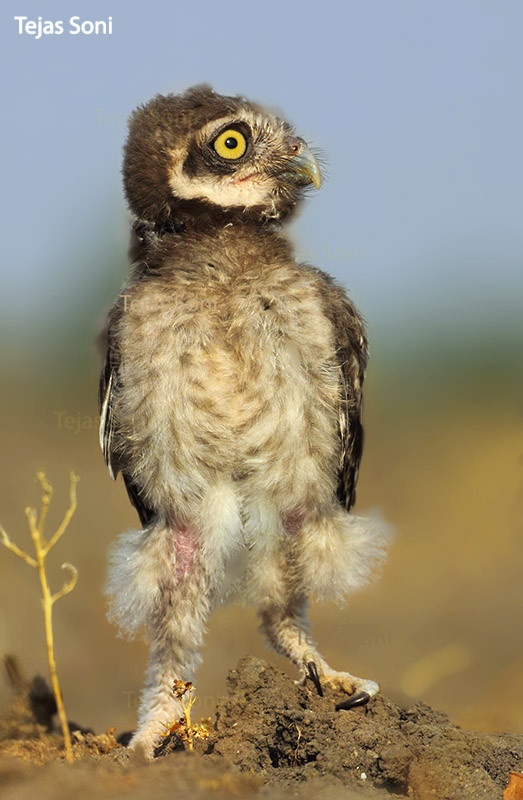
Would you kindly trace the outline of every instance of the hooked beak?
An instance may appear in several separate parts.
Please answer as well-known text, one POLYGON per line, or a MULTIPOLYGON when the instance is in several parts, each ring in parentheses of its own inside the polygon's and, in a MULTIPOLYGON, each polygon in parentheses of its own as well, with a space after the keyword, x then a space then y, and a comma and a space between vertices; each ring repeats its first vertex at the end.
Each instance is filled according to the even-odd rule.
POLYGON ((297 138, 292 140, 292 150, 295 155, 293 155, 284 173, 291 180, 298 185, 303 186, 314 184, 318 190, 321 185, 321 174, 317 160, 311 152, 303 139, 297 138))

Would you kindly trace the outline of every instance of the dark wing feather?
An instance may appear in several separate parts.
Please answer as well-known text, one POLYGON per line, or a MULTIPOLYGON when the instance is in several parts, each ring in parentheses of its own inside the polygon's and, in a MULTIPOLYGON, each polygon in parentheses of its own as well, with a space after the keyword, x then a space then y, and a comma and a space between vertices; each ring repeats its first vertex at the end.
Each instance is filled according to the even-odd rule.
POLYGON ((114 481, 121 470, 122 475, 130 501, 137 511, 142 525, 147 525, 154 516, 154 511, 148 507, 141 497, 138 488, 127 473, 124 466, 120 461, 115 445, 117 437, 117 428, 114 410, 115 398, 119 385, 119 365, 120 359, 118 346, 115 334, 115 329, 122 310, 117 301, 110 313, 107 327, 102 338, 106 344, 106 356, 99 383, 98 403, 100 416, 99 433, 100 445, 111 476, 114 481))
POLYGON ((340 452, 338 493, 338 497, 349 511, 354 504, 356 496, 356 486, 363 449, 364 435, 362 423, 362 389, 367 358, 367 344, 362 327, 361 332, 347 327, 341 330, 336 330, 338 340, 337 353, 340 367, 341 399, 339 414, 340 452))
POLYGON ((118 382, 118 374, 119 356, 111 335, 111 320, 106 331, 106 354, 104 364, 100 378, 98 396, 98 406, 100 415, 99 432, 99 439, 105 462, 107 465, 112 479, 115 480, 120 470, 113 449, 113 444, 115 428, 114 411, 114 402, 115 392, 118 382))
POLYGON ((363 319, 341 286, 337 284, 331 276, 318 270, 317 274, 322 278, 320 289, 324 303, 324 311, 332 325, 340 378, 339 435, 340 440, 338 484, 337 494, 340 501, 349 511, 354 504, 356 495, 356 486, 363 448, 362 403, 362 389, 368 354, 368 347, 363 319))

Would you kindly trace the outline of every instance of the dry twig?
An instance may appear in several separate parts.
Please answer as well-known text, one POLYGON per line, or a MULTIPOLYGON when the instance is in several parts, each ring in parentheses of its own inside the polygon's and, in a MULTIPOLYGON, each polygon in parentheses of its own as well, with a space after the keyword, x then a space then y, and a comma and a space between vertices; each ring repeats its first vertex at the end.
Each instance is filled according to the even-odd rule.
POLYGON ((180 736, 183 742, 187 742, 189 751, 193 751, 193 742, 195 738, 207 739, 211 728, 211 719, 202 717, 199 723, 191 723, 191 710, 196 700, 194 693, 195 687, 191 681, 184 682, 180 680, 176 680, 173 685, 173 693, 176 698, 180 700, 184 712, 184 716, 174 721, 169 725, 165 725, 166 732, 160 735, 167 737, 174 733, 180 736), (187 693, 188 695, 187 699, 184 698, 187 693))
POLYGON ((76 509, 76 485, 79 479, 73 472, 70 476, 70 504, 59 527, 47 543, 44 538, 44 524, 52 497, 53 491, 42 471, 37 476, 40 482, 42 494, 40 514, 30 507, 25 510, 35 551, 35 559, 12 542, 4 529, 0 525, 0 535, 3 544, 16 555, 38 571, 41 587, 48 661, 52 686, 56 701, 58 714, 64 739, 66 757, 68 761, 73 761, 73 755, 70 734, 59 684, 54 653, 54 646, 52 622, 52 609, 55 602, 73 590, 76 584, 78 574, 76 568, 67 562, 61 567, 69 572, 70 576, 59 591, 51 594, 45 570, 45 560, 49 552, 65 532, 76 509))

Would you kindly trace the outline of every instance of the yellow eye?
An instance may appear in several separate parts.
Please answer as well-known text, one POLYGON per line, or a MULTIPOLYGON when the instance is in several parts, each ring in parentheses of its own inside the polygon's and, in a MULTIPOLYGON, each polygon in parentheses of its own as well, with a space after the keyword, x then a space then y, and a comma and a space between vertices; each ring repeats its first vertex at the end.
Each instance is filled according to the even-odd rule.
POLYGON ((245 154, 247 147, 247 142, 245 136, 237 130, 233 129, 227 129, 220 134, 216 139, 213 144, 215 150, 218 155, 223 158, 233 160, 241 158, 245 154))

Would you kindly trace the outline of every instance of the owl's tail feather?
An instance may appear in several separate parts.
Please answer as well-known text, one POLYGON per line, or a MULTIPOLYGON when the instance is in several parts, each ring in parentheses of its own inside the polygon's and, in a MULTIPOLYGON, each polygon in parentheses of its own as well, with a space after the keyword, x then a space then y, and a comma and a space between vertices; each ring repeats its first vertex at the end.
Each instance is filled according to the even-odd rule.
POLYGON ((120 636, 131 639, 151 622, 155 609, 160 605, 160 593, 165 591, 173 581, 174 571, 171 566, 173 549, 172 532, 168 527, 157 522, 142 530, 126 532, 118 537, 111 549, 109 556, 109 566, 106 593, 108 600, 108 620, 118 626, 120 636))
POLYGON ((319 519, 310 519, 304 522, 299 535, 298 576, 303 592, 321 601, 330 600, 343 601, 346 596, 378 577, 385 560, 388 546, 391 536, 390 527, 382 521, 377 523, 368 519, 350 514, 340 506, 334 508, 330 514, 324 515, 319 519))

